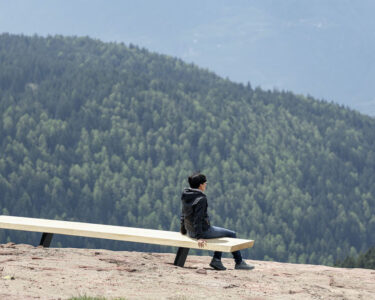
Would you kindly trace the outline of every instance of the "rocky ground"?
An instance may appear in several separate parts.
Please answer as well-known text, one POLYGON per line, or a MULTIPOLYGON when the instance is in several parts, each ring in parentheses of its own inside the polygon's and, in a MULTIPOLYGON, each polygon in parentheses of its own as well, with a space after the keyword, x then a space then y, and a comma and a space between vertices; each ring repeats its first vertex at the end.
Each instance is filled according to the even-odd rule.
POLYGON ((223 259, 224 264, 228 267, 228 271, 215 271, 209 267, 210 257, 189 256, 184 268, 173 266, 174 254, 147 253, 85 249, 33 247, 29 245, 8 243, 0 246, 0 299, 68 299, 74 296, 98 296, 110 299, 121 297, 129 299, 272 299, 375 299, 375 270, 334 268, 325 266, 294 264, 258 261, 248 261, 256 267, 253 271, 233 270, 233 259, 223 259))

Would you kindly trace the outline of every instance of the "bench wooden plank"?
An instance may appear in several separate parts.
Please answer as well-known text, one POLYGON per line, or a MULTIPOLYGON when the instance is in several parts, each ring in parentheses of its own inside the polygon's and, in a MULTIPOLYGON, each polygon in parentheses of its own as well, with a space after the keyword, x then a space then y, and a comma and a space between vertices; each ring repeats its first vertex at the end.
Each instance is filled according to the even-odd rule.
MULTIPOLYGON (((136 242, 163 245, 170 246, 199 249, 197 240, 181 234, 177 232, 117 226, 77 222, 43 219, 10 216, 0 215, 0 228, 7 229, 28 231, 69 235, 96 238, 136 242)), ((252 247, 254 242, 253 240, 238 239, 230 238, 221 238, 217 239, 207 239, 207 245, 202 249, 209 250, 227 252, 231 252, 252 247)))

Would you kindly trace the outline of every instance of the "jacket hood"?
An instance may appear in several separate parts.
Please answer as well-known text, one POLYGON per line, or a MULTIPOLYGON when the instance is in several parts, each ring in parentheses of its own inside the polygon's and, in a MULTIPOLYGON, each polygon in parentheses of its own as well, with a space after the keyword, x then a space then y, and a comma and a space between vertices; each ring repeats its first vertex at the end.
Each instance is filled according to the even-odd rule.
POLYGON ((197 189, 189 188, 185 188, 183 191, 181 198, 184 202, 188 203, 192 202, 198 197, 205 196, 205 195, 201 190, 197 189))

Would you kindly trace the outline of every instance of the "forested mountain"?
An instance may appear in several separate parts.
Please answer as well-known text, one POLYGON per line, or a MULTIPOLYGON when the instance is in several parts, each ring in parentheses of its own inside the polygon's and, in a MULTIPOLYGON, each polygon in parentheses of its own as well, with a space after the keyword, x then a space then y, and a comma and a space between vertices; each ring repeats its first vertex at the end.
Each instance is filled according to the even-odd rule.
MULTIPOLYGON (((213 224, 237 230, 239 237, 255 239, 255 247, 245 253, 245 257, 307 263, 333 264, 335 260, 367 250, 375 242, 375 119, 337 105, 279 91, 266 91, 246 85, 236 84, 178 59, 153 53, 135 46, 102 42, 85 37, 30 37, 1 34, 0 39, 0 208, 3 214, 49 218, 172 230, 179 230, 180 192, 187 184, 187 176, 198 169, 208 176, 209 213, 213 224)), ((154 246, 60 236, 63 245, 160 251, 171 250, 154 246)), ((0 241, 36 242, 37 235, 20 232, 0 231, 0 241)))

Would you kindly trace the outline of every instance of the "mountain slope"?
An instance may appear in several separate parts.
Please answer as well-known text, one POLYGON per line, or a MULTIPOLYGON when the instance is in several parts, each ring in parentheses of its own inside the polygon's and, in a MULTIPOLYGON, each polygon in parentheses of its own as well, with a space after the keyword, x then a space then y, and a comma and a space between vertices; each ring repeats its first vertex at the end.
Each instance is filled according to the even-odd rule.
MULTIPOLYGON (((336 105, 296 95, 289 92, 265 91, 225 80, 211 73, 177 59, 152 53, 134 46, 102 42, 86 38, 56 36, 47 38, 18 36, 3 34, 0 38, 0 204, 3 214, 51 218, 174 230, 179 229, 180 194, 188 175, 195 170, 200 170, 208 176, 209 211, 213 224, 234 229, 240 236, 255 239, 257 244, 244 255, 258 259, 272 259, 291 262, 333 264, 334 260, 366 250, 375 239, 375 177, 375 119, 336 105)), ((118 249, 167 250, 146 245, 131 245, 93 240, 61 237, 57 244, 118 249)), ((0 238, 32 243, 35 238, 22 233, 0 232, 0 238)))

